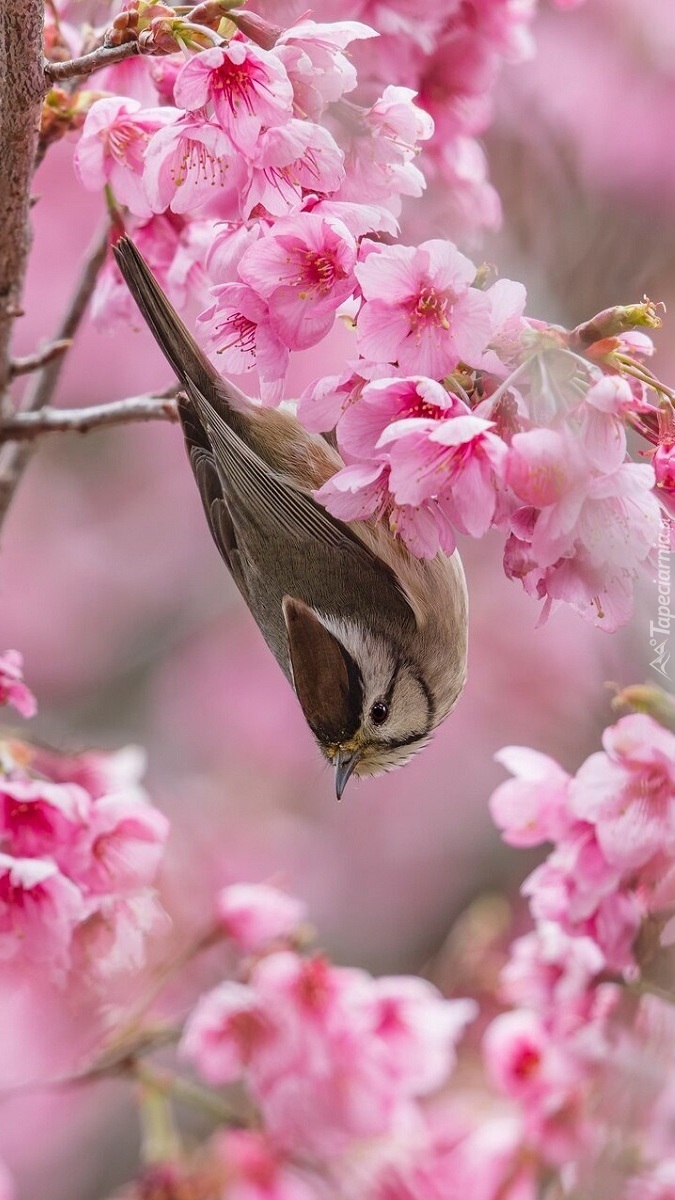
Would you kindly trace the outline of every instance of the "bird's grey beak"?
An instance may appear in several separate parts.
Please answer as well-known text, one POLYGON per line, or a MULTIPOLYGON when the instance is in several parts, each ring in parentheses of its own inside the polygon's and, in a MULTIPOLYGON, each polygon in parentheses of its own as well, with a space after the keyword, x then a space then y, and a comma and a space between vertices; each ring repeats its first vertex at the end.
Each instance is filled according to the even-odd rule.
POLYGON ((334 760, 335 774, 335 786, 337 799, 340 800, 347 783, 350 777, 361 757, 361 751, 347 751, 342 748, 338 750, 334 760))

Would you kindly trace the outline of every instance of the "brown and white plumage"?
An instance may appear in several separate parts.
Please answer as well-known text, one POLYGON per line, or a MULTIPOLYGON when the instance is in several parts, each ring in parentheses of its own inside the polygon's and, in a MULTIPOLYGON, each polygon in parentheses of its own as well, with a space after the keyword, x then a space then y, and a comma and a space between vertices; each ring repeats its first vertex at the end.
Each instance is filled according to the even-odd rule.
POLYGON ((327 440, 308 432, 288 413, 259 407, 215 371, 174 310, 134 245, 123 237, 114 248, 119 267, 145 319, 186 391, 178 406, 186 447, 214 540, 274 656, 294 688, 315 738, 335 767, 338 796, 352 772, 363 776, 402 765, 421 747, 458 699, 466 680, 467 594, 459 555, 417 561, 382 522, 345 523, 331 516, 310 495, 344 464, 327 440))

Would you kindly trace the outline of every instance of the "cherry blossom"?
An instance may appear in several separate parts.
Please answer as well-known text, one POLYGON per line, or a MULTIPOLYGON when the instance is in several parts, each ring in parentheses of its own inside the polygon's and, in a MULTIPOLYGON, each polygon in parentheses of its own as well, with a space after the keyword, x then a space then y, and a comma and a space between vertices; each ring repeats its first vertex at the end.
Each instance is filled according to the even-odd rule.
POLYGON ((282 31, 276 41, 273 53, 283 64, 292 86, 296 111, 316 121, 320 120, 327 106, 355 88, 357 84, 357 74, 354 65, 343 51, 354 40, 372 39, 377 36, 375 30, 357 21, 336 21, 329 24, 304 19, 282 31))
POLYGON ((95 102, 88 112, 74 158, 74 164, 80 181, 87 190, 99 191, 109 182, 117 201, 139 217, 149 217, 152 211, 144 186, 143 175, 146 152, 153 134, 179 117, 178 110, 170 107, 146 108, 137 100, 115 97, 103 98, 95 102))
POLYGON ((225 369, 236 373, 257 369, 263 403, 278 404, 282 397, 284 381, 288 365, 289 351, 277 334, 267 305, 250 286, 232 283, 213 288, 214 303, 199 316, 205 342, 208 348, 218 355, 225 369))
POLYGON ((186 115, 161 129, 152 138, 147 149, 143 179, 152 212, 162 213, 167 207, 177 214, 191 212, 210 201, 218 203, 219 211, 223 216, 239 216, 239 197, 248 180, 247 162, 238 152, 222 128, 214 123, 186 115))
POLYGON ((262 128, 286 123, 292 115, 293 90, 283 65, 274 55, 249 43, 234 39, 226 46, 207 49, 188 59, 177 76, 174 88, 175 103, 187 111, 197 112, 211 103, 217 120, 235 147, 247 154, 253 150, 262 128))
POLYGON ((34 696, 23 680, 23 658, 20 652, 15 650, 8 650, 0 655, 0 705, 12 705, 23 717, 28 718, 34 716, 37 710, 37 704, 34 696))
POLYGON ((263 884, 242 884, 230 885, 219 893, 216 902, 218 918, 226 934, 244 951, 254 953, 270 943, 290 938, 296 933, 306 917, 306 908, 300 901, 272 886, 263 884))
POLYGON ((356 244, 346 227, 335 221, 329 222, 313 213, 304 213, 276 222, 270 233, 251 244, 240 259, 238 275, 266 301, 274 331, 289 349, 307 348, 319 342, 331 329, 337 308, 354 290, 356 283, 353 273, 356 257, 356 244))
POLYGON ((404 371, 439 378, 453 370, 460 360, 477 366, 491 337, 491 305, 485 294, 471 287, 475 274, 475 266, 450 243, 435 239, 415 247, 397 246, 377 248, 354 269, 366 301, 358 318, 358 345, 363 356, 377 362, 397 362, 404 371))

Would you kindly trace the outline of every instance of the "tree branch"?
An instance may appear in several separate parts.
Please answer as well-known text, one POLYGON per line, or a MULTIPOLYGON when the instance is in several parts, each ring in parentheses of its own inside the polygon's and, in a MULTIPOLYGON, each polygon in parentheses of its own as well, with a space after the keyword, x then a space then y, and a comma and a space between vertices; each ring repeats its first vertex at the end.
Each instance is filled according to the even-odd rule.
POLYGON ((65 352, 70 347, 71 343, 69 339, 62 339, 50 343, 35 353, 22 358, 13 358, 10 365, 10 374, 12 378, 35 372, 65 352))
POLYGON ((29 219, 30 205, 30 184, 35 162, 42 102, 47 89, 42 63, 43 0, 22 0, 22 3, 0 3, 0 207, 0 384, 0 409, 6 412, 9 405, 8 388, 10 377, 10 339, 14 319, 20 314, 27 259, 32 237, 29 219))
POLYGON ((140 395, 98 406, 92 406, 79 409, 61 409, 45 407, 33 412, 21 412, 6 418, 0 422, 0 441, 26 441, 51 433, 86 433, 93 429, 126 423, 159 420, 174 422, 178 420, 177 408, 172 392, 159 395, 140 395))
POLYGON ((129 41, 118 46, 108 47, 102 46, 80 57, 62 62, 46 62, 44 68, 44 74, 49 84, 57 84, 74 78, 86 76, 102 68, 125 60, 139 53, 139 46, 137 41, 129 41))

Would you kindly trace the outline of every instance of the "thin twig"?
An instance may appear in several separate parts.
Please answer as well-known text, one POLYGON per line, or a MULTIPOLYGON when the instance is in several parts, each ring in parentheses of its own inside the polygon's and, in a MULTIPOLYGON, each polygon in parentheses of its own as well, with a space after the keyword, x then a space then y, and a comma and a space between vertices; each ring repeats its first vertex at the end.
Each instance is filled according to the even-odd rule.
MULTIPOLYGON (((83 268, 73 296, 55 337, 55 341, 72 341, 93 293, 97 278, 105 260, 108 244, 109 228, 107 219, 96 235, 85 260, 83 268)), ((0 456, 0 529, 4 520, 15 489, 31 455, 32 449, 30 442, 25 441, 21 444, 7 444, 0 456)), ((23 411, 28 412, 47 407, 51 400, 63 366, 65 354, 52 359, 36 374, 24 400, 23 411)))
POLYGON ((140 395, 98 406, 92 406, 79 409, 62 409, 45 407, 34 412, 20 412, 0 422, 0 441, 22 441, 29 440, 51 433, 86 433, 93 429, 128 423, 154 420, 177 421, 178 413, 172 393, 157 395, 140 395))
POLYGON ((10 374, 12 378, 37 371, 62 354, 70 347, 71 342, 68 338, 53 342, 31 355, 13 359, 10 364, 10 374))
POLYGON ((100 47, 82 56, 63 62, 45 62, 44 69, 45 77, 50 85, 60 83, 75 78, 87 76, 98 70, 125 60, 139 54, 139 46, 136 40, 112 47, 100 47))

